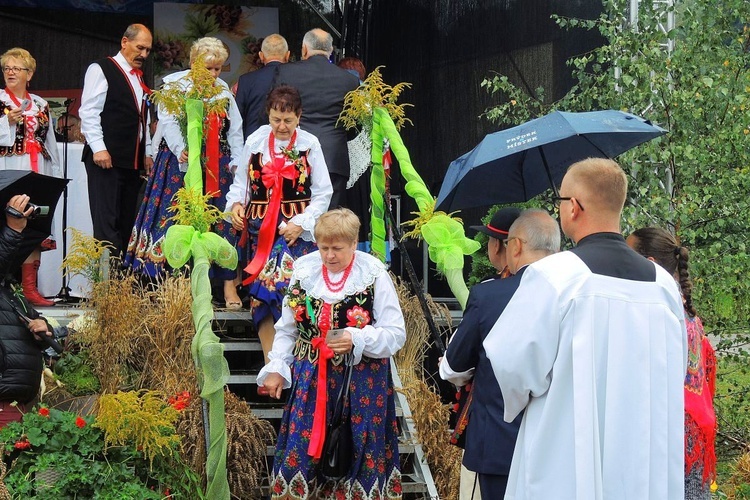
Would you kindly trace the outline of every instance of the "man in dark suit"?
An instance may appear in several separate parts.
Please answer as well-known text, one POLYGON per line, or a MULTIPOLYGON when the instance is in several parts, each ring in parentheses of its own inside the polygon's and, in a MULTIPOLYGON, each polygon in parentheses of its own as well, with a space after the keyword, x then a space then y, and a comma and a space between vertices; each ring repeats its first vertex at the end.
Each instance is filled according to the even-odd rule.
POLYGON ((243 74, 239 79, 236 94, 236 101, 243 120, 243 130, 245 139, 261 126, 268 123, 268 117, 264 110, 267 96, 272 87, 280 65, 287 62, 290 54, 286 40, 280 34, 271 34, 263 39, 259 57, 264 66, 256 70, 243 74))
POLYGON ((291 85, 298 89, 302 99, 302 114, 299 127, 316 136, 320 141, 333 187, 333 194, 330 204, 331 209, 345 205, 345 192, 350 168, 347 145, 347 134, 344 128, 336 125, 343 107, 345 95, 359 86, 359 78, 329 62, 333 49, 332 36, 322 29, 313 29, 304 35, 302 47, 302 60, 280 66, 277 83, 291 85))
POLYGON ((503 498, 505 491, 516 439, 522 416, 509 423, 503 421, 504 408, 503 397, 482 343, 519 286, 526 266, 559 250, 560 232, 558 224, 546 211, 534 209, 526 210, 519 215, 516 208, 504 208, 497 212, 489 224, 477 229, 489 235, 488 254, 493 265, 500 272, 507 266, 512 275, 504 279, 490 278, 472 288, 462 320, 450 343, 440 366, 440 377, 457 385, 464 385, 473 378, 473 383, 463 462, 465 468, 478 473, 482 498, 503 498), (519 241, 511 247, 505 247, 513 240, 519 241))

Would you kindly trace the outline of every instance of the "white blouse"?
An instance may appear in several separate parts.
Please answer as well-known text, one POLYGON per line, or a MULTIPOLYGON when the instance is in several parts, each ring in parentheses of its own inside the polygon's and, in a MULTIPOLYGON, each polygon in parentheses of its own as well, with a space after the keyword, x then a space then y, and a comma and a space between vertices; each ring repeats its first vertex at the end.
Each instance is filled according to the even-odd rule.
MULTIPOLYGON (((296 215, 289 220, 304 230, 299 237, 306 241, 314 241, 314 229, 316 221, 321 214, 327 211, 333 191, 328 170, 319 141, 314 135, 297 128, 296 149, 300 151, 308 151, 307 159, 310 166, 311 194, 311 201, 302 214, 296 215)), ((242 203, 246 208, 250 200, 245 198, 248 187, 248 166, 252 155, 259 153, 265 158, 272 158, 269 149, 269 137, 272 132, 270 125, 264 125, 250 135, 246 141, 234 180, 226 197, 226 210, 230 211, 234 203, 242 203)), ((280 148, 286 147, 290 141, 276 140, 276 146, 280 148)))
MULTIPOLYGON (((38 157, 39 173, 57 177, 62 177, 62 169, 60 163, 55 135, 50 120, 45 140, 45 146, 51 157, 48 161, 40 153, 38 157)), ((31 163, 29 154, 0 157, 0 170, 31 170, 31 163)), ((2 114, 0 118, 0 146, 10 147, 14 145, 16 137, 16 130, 20 123, 10 126, 8 115, 2 114)), ((38 95, 30 94, 32 104, 28 110, 24 112, 24 116, 36 116, 47 107, 48 103, 38 95)), ((0 101, 14 108, 16 107, 6 90, 2 89, 0 93, 0 101)))
MULTIPOLYGON (((359 363, 363 355, 373 358, 386 358, 392 356, 404 345, 406 338, 405 324, 395 287, 384 265, 377 258, 356 250, 354 264, 343 290, 335 293, 328 290, 321 271, 323 265, 319 251, 301 257, 295 261, 291 284, 299 281, 303 289, 312 297, 331 303, 339 302, 346 297, 362 291, 374 283, 373 323, 360 328, 346 327, 347 331, 351 333, 354 346, 352 364, 359 363)), ((294 360, 293 351, 298 335, 294 314, 285 296, 282 308, 282 315, 275 325, 276 330, 272 350, 268 353, 269 363, 262 368, 256 381, 261 386, 269 373, 279 373, 285 379, 284 388, 290 387, 292 380, 290 366, 294 360)), ((344 270, 339 273, 331 273, 329 277, 333 281, 341 280, 344 270)))

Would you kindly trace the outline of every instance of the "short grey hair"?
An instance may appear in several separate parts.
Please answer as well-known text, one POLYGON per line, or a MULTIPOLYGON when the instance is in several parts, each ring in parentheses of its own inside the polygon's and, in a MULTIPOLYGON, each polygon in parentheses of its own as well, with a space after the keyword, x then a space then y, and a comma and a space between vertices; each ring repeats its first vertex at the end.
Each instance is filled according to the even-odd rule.
POLYGON ((277 57, 283 57, 288 51, 288 44, 284 37, 278 34, 272 34, 265 37, 261 45, 261 50, 266 56, 277 57))
POLYGON ((228 59, 229 55, 227 50, 222 42, 218 39, 214 37, 204 37, 194 41, 190 50, 190 61, 191 65, 200 55, 204 55, 204 60, 206 64, 223 64, 228 59))
POLYGON ((333 51, 333 40, 331 34, 321 29, 316 28, 309 31, 304 35, 303 41, 303 45, 307 46, 308 51, 323 52, 330 56, 333 51))
POLYGON ((528 209, 523 211, 513 223, 509 229, 509 239, 514 238, 519 238, 524 240, 526 245, 529 250, 542 252, 548 255, 558 252, 560 248, 561 238, 560 228, 556 220, 551 217, 545 210, 539 209, 528 209))

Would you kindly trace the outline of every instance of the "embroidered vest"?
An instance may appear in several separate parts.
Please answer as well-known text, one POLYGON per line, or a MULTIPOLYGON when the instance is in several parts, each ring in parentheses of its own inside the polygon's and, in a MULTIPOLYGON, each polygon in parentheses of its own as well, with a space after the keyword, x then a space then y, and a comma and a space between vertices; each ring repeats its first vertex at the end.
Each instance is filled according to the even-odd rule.
MULTIPOLYGON (((293 353, 297 359, 308 359, 312 364, 317 360, 319 351, 312 349, 311 340, 321 334, 317 324, 313 324, 307 312, 307 294, 297 282, 287 290, 288 305, 294 311, 299 335, 293 353)), ((360 328, 372 323, 374 289, 374 285, 370 285, 364 290, 331 305, 331 329, 344 328, 348 326, 360 328)), ((309 301, 314 312, 315 317, 319 317, 324 303, 321 299, 309 297, 309 301)), ((336 355, 332 360, 333 365, 339 365, 342 361, 344 356, 336 355)), ((363 361, 370 359, 363 355, 363 361)))
MULTIPOLYGON (((41 149, 41 155, 47 160, 51 159, 50 155, 46 148, 45 142, 49 127, 50 119, 49 108, 47 104, 36 116, 37 127, 33 134, 41 149)), ((16 127, 16 134, 13 146, 4 146, 0 147, 0 157, 17 156, 21 156, 27 153, 24 139, 26 131, 26 120, 22 120, 16 127)), ((0 101, 0 113, 4 113, 12 108, 7 104, 0 101)), ((39 103, 35 102, 39 108, 39 103)))
MULTIPOLYGON (((307 161, 308 150, 298 152, 303 161, 303 167, 305 171, 304 182, 299 182, 301 172, 298 168, 295 179, 283 179, 281 204, 280 208, 282 215, 288 219, 304 212, 311 199, 311 189, 310 167, 307 161)), ((248 177, 251 189, 251 199, 248 218, 253 219, 261 219, 265 217, 268 206, 268 192, 262 181, 262 170, 264 162, 261 153, 252 154, 248 167, 248 177)))

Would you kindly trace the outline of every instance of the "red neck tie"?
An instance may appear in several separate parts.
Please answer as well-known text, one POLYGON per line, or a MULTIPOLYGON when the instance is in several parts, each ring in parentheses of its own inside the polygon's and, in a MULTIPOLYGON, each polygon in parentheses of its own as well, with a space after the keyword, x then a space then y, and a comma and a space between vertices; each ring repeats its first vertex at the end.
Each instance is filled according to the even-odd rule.
POLYGON ((134 69, 131 69, 130 73, 136 75, 138 79, 140 85, 142 89, 145 94, 150 95, 151 91, 143 81, 142 77, 143 73, 142 70, 136 68, 132 68, 134 69))

